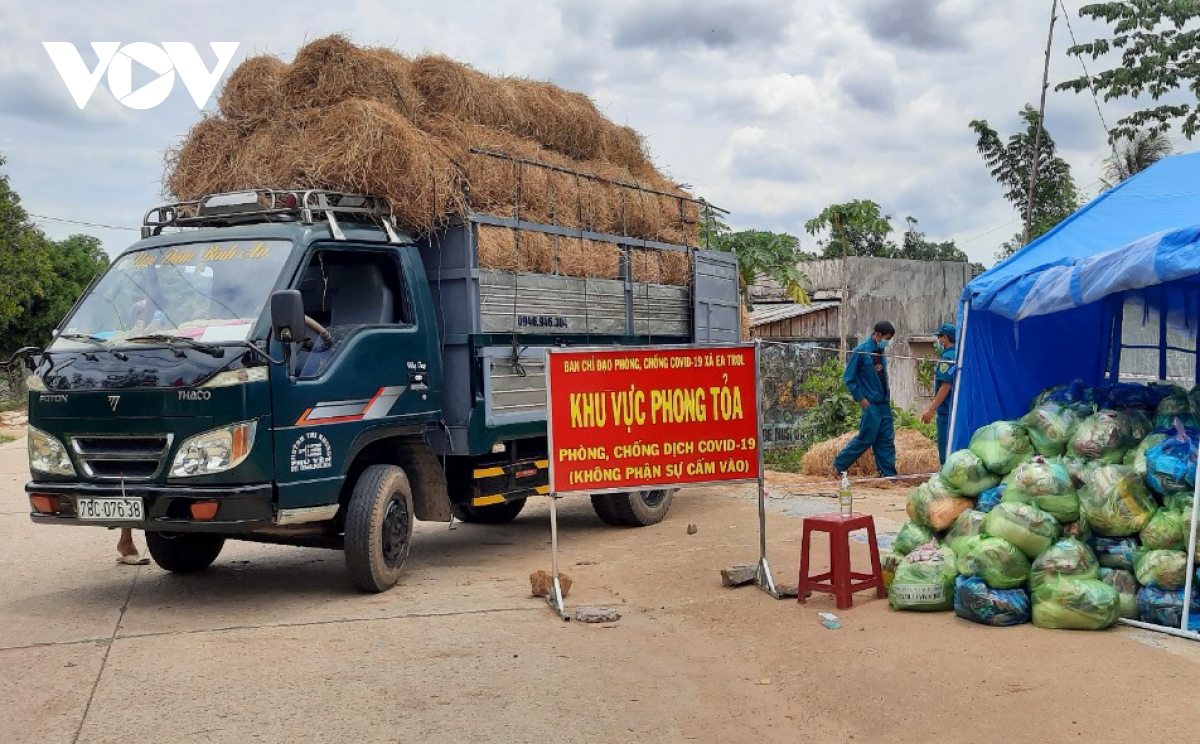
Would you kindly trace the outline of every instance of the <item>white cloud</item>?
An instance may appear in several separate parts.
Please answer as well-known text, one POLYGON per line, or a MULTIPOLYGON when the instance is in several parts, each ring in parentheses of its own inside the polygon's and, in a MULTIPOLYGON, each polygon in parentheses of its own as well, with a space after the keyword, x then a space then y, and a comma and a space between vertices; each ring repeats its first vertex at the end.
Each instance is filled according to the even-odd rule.
MULTIPOLYGON (((432 7, 428 2, 368 0, 333 5, 299 0, 286 5, 210 0, 174 10, 165 24, 160 4, 144 0, 123 3, 121 13, 96 13, 90 1, 6 5, 0 12, 0 120, 7 175, 32 212, 107 224, 131 225, 160 197, 161 154, 200 117, 181 84, 158 109, 134 112, 117 104, 102 82, 85 112, 78 111, 40 44, 61 39, 86 50, 89 40, 191 41, 205 54, 209 40, 239 40, 238 59, 267 50, 289 60, 303 41, 341 30, 360 43, 392 46, 411 54, 438 50, 490 72, 549 79, 592 96, 605 114, 644 133, 660 167, 716 204, 729 208, 734 227, 786 230, 803 237, 803 223, 830 203, 856 198, 875 199, 900 227, 911 214, 932 239, 956 238, 974 259, 989 261, 996 246, 1016 231, 1014 212, 981 163, 967 122, 982 117, 1007 136, 1016 126, 1019 107, 1038 98, 1048 9, 1023 3, 980 3, 975 0, 705 0, 548 0, 541 2, 459 0, 432 7)), ((1095 181, 1107 149, 1091 97, 1050 91, 1047 123, 1081 187, 1095 181)), ((1078 74, 1078 62, 1064 55, 1067 40, 1060 20, 1051 73, 1052 83, 1078 74)), ((110 251, 121 250, 131 237, 122 232, 95 230, 110 251)), ((1101 103, 1111 125, 1129 107, 1125 104, 1101 103)), ((1076 36, 1091 39, 1095 28, 1073 17, 1076 36)), ((84 228, 46 226, 56 236, 84 228)))

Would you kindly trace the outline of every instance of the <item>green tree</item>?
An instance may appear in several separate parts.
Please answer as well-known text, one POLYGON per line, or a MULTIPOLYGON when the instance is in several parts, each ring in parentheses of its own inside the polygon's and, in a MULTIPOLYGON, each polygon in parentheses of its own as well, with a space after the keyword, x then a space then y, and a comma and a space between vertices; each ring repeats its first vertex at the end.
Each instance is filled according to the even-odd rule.
MULTIPOLYGON (((972 120, 969 126, 978 135, 977 148, 992 176, 1005 190, 1005 197, 1024 220, 1029 202, 1029 184, 1034 142, 1041 122, 1038 112, 1028 103, 1019 114, 1027 127, 1005 140, 983 120, 972 120)), ((1030 234, 1031 241, 1047 232, 1077 209, 1079 197, 1069 164, 1056 154, 1056 146, 1048 131, 1043 129, 1038 154, 1038 177, 1032 196, 1033 207, 1030 234)), ((997 258, 1005 258, 1023 246, 1023 233, 1018 233, 1012 240, 1001 245, 997 258)))
POLYGON ((958 248, 953 240, 938 242, 934 242, 927 239, 925 233, 918 230, 918 220, 911 216, 905 218, 907 228, 902 239, 902 244, 896 253, 896 257, 913 260, 968 262, 966 254, 958 248))
POLYGON ((1164 133, 1154 131, 1143 130, 1137 132, 1133 137, 1121 139, 1113 143, 1113 154, 1104 161, 1104 173, 1101 180, 1109 188, 1140 172, 1173 153, 1173 145, 1164 133))
POLYGON ((889 216, 883 215, 879 204, 871 200, 857 199, 850 202, 830 205, 819 214, 805 223, 805 230, 812 236, 825 235, 817 240, 823 257, 834 258, 861 256, 889 258, 895 256, 897 249, 889 237, 893 230, 889 216))
POLYGON ((800 263, 812 259, 812 255, 801 250, 799 239, 790 234, 756 230, 734 231, 727 225, 711 217, 705 224, 701 241, 712 249, 733 252, 738 258, 739 277, 744 301, 750 308, 749 287, 762 278, 772 279, 780 284, 789 298, 796 302, 807 304, 809 300, 803 286, 809 280, 800 267, 800 263))
MULTIPOLYGON (((59 322, 95 275, 107 265, 108 259, 96 238, 78 234, 60 242, 51 241, 31 223, 7 177, 0 172, 0 278, 0 355, 5 356, 24 345, 43 345, 48 342, 50 332, 59 322)), ((6 161, 0 155, 0 167, 6 161)))
POLYGON ((1186 26, 1200 17, 1200 4, 1194 0, 1124 0, 1086 5, 1079 10, 1079 16, 1105 22, 1111 26, 1111 37, 1071 46, 1067 53, 1096 60, 1115 51, 1120 51, 1120 63, 1091 76, 1085 75, 1059 84, 1055 89, 1082 92, 1091 88, 1106 101, 1125 98, 1138 99, 1148 95, 1155 102, 1178 93, 1177 100, 1143 108, 1119 120, 1109 135, 1111 141, 1135 137, 1141 129, 1163 133, 1179 118, 1182 133, 1189 141, 1200 127, 1200 109, 1196 106, 1200 93, 1200 28, 1186 26))

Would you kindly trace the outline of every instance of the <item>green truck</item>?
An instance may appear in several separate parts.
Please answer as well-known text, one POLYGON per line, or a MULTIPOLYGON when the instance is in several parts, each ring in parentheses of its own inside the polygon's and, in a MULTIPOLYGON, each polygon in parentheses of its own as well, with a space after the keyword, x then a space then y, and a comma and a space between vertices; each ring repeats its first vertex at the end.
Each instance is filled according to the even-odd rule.
MULTIPOLYGON (((82 296, 45 349, 33 357, 29 388, 29 499, 34 523, 144 529, 150 555, 165 570, 184 574, 207 568, 230 539, 341 549, 353 584, 365 591, 381 592, 396 584, 410 550, 414 520, 504 523, 516 517, 529 497, 549 492, 544 355, 548 347, 726 342, 739 337, 737 266, 731 254, 473 213, 418 239, 398 231, 386 205, 369 195, 259 189, 157 207, 146 213, 141 239, 121 254, 82 296), (606 279, 488 270, 478 266, 479 230, 487 225, 615 244, 621 252, 621 277, 606 279), (629 256, 635 250, 689 251, 694 269, 690 287, 633 282, 629 256)), ((672 499, 669 490, 592 496, 596 513, 609 525, 647 525, 663 519, 672 499)))

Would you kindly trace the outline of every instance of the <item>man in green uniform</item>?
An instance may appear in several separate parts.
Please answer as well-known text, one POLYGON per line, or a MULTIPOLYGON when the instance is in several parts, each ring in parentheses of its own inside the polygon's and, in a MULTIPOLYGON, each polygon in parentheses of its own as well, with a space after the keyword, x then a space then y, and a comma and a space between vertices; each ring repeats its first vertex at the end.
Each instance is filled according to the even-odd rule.
POLYGON ((941 353, 935 367, 935 397, 922 416, 922 422, 929 423, 936 411, 939 458, 943 465, 946 458, 949 440, 949 417, 951 408, 957 352, 955 345, 957 332, 954 324, 944 323, 934 332, 941 353))
POLYGON ((880 476, 893 477, 897 475, 895 460, 894 425, 890 399, 890 390, 884 349, 895 334, 895 327, 889 321, 881 321, 875 325, 873 334, 853 350, 846 365, 843 380, 852 397, 863 408, 858 433, 839 453, 833 462, 838 475, 845 473, 869 447, 872 451, 880 476))

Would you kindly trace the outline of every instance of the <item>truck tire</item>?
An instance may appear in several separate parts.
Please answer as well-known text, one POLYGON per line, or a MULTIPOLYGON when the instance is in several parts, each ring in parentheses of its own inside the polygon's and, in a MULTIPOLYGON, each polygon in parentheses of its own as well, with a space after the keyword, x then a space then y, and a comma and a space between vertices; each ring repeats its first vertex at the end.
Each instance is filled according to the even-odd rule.
POLYGON ((527 499, 521 498, 499 504, 478 507, 464 503, 451 505, 453 516, 463 522, 498 525, 510 522, 518 516, 525 506, 527 499))
POLYGON ((621 515, 617 510, 613 502, 613 494, 591 495, 591 502, 594 510, 601 520, 606 524, 613 526, 627 526, 621 515))
POLYGON ((353 584, 363 591, 375 593, 386 591, 397 583, 410 551, 413 526, 413 509, 411 491, 407 476, 400 468, 392 465, 371 465, 362 472, 355 483, 347 508, 344 532, 344 549, 346 565, 353 584))
POLYGON ((148 531, 145 535, 148 551, 157 565, 170 572, 180 574, 187 574, 204 570, 212 564, 221 552, 225 541, 223 536, 206 533, 176 533, 148 531))
POLYGON ((616 526, 642 527, 659 523, 665 518, 677 489, 655 489, 650 490, 593 496, 592 501, 595 511, 605 523, 616 526))

